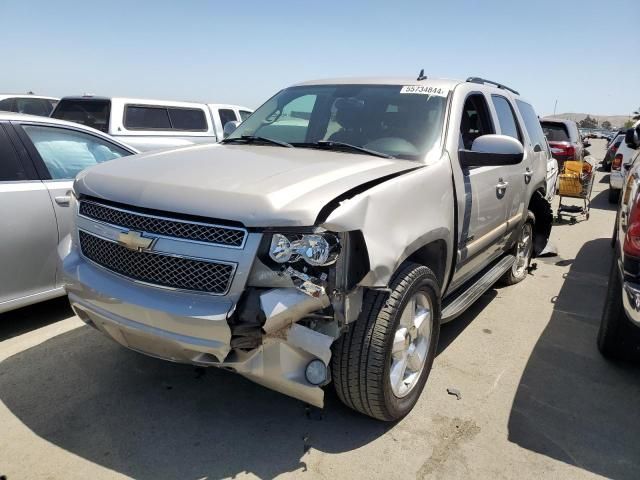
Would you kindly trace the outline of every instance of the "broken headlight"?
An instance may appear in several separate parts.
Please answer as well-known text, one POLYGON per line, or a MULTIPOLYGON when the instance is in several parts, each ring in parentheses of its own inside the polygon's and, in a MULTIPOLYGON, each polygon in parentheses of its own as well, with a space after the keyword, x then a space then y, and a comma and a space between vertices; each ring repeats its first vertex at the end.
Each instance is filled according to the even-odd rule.
POLYGON ((327 266, 335 263, 337 257, 339 252, 339 239, 335 234, 329 233, 297 234, 289 235, 277 233, 272 235, 269 251, 269 255, 272 260, 278 263, 293 263, 303 259, 308 264, 312 266, 327 266))

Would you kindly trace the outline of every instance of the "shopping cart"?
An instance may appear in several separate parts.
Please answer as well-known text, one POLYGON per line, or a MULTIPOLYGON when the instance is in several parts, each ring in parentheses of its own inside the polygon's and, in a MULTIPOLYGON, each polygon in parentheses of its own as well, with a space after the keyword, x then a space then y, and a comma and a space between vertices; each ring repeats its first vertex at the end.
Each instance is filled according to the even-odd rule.
POLYGON ((557 212, 557 219, 559 222, 563 220, 563 215, 567 216, 571 223, 576 223, 578 217, 583 216, 588 220, 591 203, 590 199, 594 180, 594 176, 593 165, 587 161, 565 161, 563 171, 559 176, 559 185, 558 189, 559 197, 559 206, 557 212), (583 200, 583 205, 564 205, 562 202, 563 198, 575 198, 583 200))

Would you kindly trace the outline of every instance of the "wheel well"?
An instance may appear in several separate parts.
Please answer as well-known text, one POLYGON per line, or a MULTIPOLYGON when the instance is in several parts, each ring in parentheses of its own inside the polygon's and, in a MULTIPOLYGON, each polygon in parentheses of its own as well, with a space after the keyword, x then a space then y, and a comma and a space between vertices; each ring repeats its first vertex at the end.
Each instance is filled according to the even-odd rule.
POLYGON ((436 240, 420 248, 411 254, 406 260, 407 261, 414 262, 426 266, 432 270, 435 275, 441 289, 444 283, 447 255, 446 244, 444 240, 436 240))
POLYGON ((553 212, 550 204, 545 198, 542 188, 534 193, 529 203, 528 208, 535 216, 534 235, 534 256, 538 255, 542 252, 546 245, 550 235, 553 221, 553 212))

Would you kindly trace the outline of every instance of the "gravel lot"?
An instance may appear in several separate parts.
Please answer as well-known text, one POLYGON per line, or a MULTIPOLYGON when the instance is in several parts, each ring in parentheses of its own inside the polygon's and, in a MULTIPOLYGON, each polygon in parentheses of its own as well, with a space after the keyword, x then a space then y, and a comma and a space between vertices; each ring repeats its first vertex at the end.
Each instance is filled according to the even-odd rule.
MULTIPOLYGON (((599 171, 594 188, 590 221, 553 226, 552 239, 559 256, 537 259, 537 269, 520 285, 489 290, 467 314, 442 328, 440 351, 427 387, 413 413, 395 425, 381 424, 346 409, 329 389, 325 411, 309 410, 301 403, 223 371, 175 365, 127 351, 77 320, 62 299, 0 315, 0 473, 9 479, 191 479, 231 477, 406 478, 590 478, 639 479, 640 470, 640 367, 606 362, 597 351, 595 341, 611 260, 610 238, 616 210, 607 202, 607 175, 599 171), (447 393, 448 387, 460 390, 461 399, 447 393)), ((599 161, 604 156, 604 142, 597 140, 590 150, 599 161)))

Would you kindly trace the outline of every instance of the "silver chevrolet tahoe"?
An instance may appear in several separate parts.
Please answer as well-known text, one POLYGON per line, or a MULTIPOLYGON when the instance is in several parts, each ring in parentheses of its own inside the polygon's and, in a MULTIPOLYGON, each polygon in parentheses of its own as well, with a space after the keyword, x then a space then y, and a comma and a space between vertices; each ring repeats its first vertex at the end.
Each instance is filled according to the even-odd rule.
POLYGON ((319 407, 323 406, 324 387, 332 381, 340 398, 353 409, 380 420, 396 420, 411 411, 425 385, 436 354, 440 325, 457 317, 497 281, 512 285, 527 277, 531 257, 542 250, 550 234, 552 215, 546 196, 547 145, 535 111, 515 90, 474 76, 464 81, 429 79, 421 74, 418 78, 344 79, 309 82, 286 88, 271 98, 221 143, 143 154, 89 168, 78 176, 73 187, 78 229, 61 245, 69 298, 77 316, 124 346, 166 360, 229 369, 263 385, 319 407))

